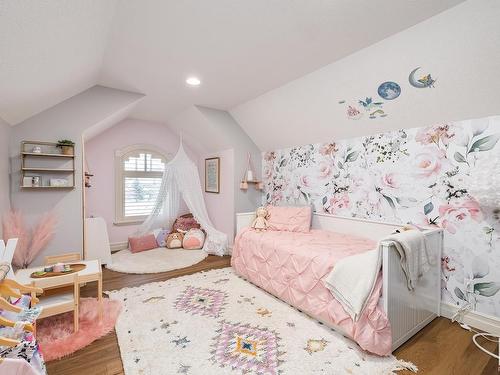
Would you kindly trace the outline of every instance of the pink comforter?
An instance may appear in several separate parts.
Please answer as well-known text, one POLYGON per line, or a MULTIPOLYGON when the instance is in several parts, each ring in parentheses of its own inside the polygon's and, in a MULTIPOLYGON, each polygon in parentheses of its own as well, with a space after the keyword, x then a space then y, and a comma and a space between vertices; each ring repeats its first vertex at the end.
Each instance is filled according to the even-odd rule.
POLYGON ((391 353, 392 341, 390 324, 386 315, 378 306, 382 284, 380 277, 365 309, 359 320, 355 323, 325 286, 322 280, 329 274, 338 260, 351 255, 374 249, 376 243, 368 239, 341 234, 328 231, 312 230, 308 233, 273 231, 257 232, 247 228, 237 235, 233 250, 231 264, 237 273, 251 282, 306 313, 332 326, 336 326, 352 338, 365 350, 380 355, 387 355, 391 353))

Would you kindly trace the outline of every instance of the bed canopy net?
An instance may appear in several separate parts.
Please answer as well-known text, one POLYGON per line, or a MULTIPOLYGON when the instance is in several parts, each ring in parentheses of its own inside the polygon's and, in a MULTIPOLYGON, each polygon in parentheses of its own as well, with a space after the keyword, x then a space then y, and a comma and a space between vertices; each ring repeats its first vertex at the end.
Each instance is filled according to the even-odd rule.
POLYGON ((179 214, 181 199, 183 199, 186 205, 197 221, 206 232, 207 236, 203 248, 207 253, 213 254, 221 256, 227 254, 227 248, 228 242, 227 235, 215 229, 209 218, 204 201, 202 190, 197 167, 194 163, 187 155, 181 141, 177 155, 170 162, 166 164, 159 193, 154 207, 151 213, 139 229, 140 234, 144 234, 160 227, 170 227, 179 214))

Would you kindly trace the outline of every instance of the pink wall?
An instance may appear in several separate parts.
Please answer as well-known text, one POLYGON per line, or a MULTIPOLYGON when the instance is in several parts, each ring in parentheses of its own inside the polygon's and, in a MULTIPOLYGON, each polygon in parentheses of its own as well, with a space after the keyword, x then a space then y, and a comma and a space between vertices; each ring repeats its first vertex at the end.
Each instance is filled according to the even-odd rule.
POLYGON ((205 178, 204 171, 204 158, 220 157, 220 194, 204 192, 204 197, 210 218, 216 228, 228 235, 229 244, 233 245, 235 226, 234 189, 234 149, 230 149, 205 155, 200 159, 200 169, 202 186, 204 191, 205 178))
MULTIPOLYGON (((155 146, 163 150, 171 159, 177 151, 179 143, 178 137, 162 124, 132 119, 126 119, 103 132, 85 143, 85 155, 89 170, 94 175, 91 188, 86 188, 86 216, 104 217, 107 225, 110 243, 114 243, 127 241, 128 236, 134 233, 138 225, 122 225, 118 226, 113 224, 115 217, 115 180, 114 161, 115 150, 134 144, 147 144, 155 146)), ((185 146, 187 153, 194 162, 198 161, 199 157, 193 153, 185 146)))

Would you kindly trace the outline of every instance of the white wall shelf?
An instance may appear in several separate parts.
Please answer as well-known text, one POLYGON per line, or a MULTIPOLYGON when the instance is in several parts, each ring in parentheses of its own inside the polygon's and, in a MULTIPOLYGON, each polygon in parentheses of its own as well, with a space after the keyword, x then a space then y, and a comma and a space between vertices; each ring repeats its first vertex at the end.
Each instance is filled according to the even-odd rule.
POLYGON ((75 163, 74 146, 66 146, 65 152, 61 152, 58 147, 58 143, 41 141, 22 141, 20 153, 21 159, 21 172, 20 185, 21 189, 35 190, 39 189, 44 190, 67 190, 75 188, 75 163), (51 181, 61 179, 61 177, 55 177, 62 174, 70 175, 67 177, 63 177, 66 181, 66 185, 60 186, 51 186, 51 181), (39 185, 35 186, 31 185, 29 179, 34 177, 39 179, 39 185), (25 184, 25 178, 28 178, 28 183, 25 184))
POLYGON ((48 157, 67 158, 74 158, 74 155, 68 155, 53 153, 40 153, 26 152, 22 152, 20 153, 24 156, 41 157, 48 157))

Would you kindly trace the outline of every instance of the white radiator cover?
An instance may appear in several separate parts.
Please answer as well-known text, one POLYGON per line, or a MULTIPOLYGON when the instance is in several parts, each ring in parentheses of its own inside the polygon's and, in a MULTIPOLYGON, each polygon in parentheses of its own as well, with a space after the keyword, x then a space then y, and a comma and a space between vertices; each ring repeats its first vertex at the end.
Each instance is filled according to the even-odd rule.
POLYGON ((441 230, 425 232, 430 259, 431 269, 421 277, 413 291, 408 290, 405 276, 401 266, 399 254, 391 242, 384 243, 383 250, 383 298, 381 302, 391 324, 393 343, 393 350, 395 350, 440 314, 441 288, 440 284, 441 260, 441 254, 443 234, 441 230))

